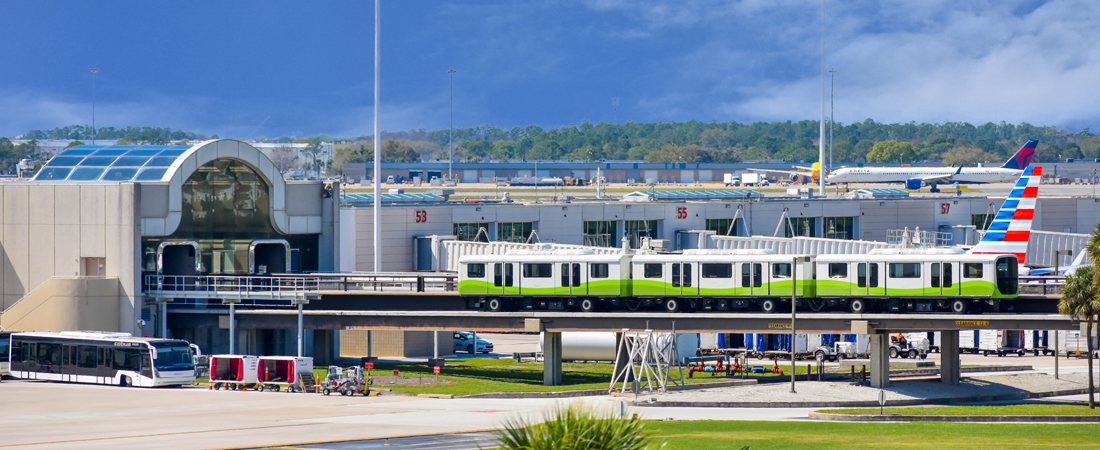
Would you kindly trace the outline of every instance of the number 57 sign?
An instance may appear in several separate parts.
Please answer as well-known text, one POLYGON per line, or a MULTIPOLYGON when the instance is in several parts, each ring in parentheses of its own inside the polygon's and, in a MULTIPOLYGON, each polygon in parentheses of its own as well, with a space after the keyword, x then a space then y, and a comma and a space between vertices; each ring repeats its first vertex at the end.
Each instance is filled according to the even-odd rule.
POLYGON ((951 203, 940 203, 940 207, 939 212, 940 215, 948 215, 951 207, 951 203))

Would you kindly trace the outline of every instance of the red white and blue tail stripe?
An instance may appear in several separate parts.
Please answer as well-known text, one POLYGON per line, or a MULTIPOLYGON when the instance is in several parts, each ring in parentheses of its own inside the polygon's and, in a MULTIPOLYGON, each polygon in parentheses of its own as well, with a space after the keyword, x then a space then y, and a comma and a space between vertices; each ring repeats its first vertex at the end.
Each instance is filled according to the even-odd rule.
POLYGON ((970 252, 974 254, 1011 254, 1016 255, 1019 263, 1023 264, 1025 260, 1041 175, 1041 167, 1027 167, 1003 204, 981 240, 970 252))

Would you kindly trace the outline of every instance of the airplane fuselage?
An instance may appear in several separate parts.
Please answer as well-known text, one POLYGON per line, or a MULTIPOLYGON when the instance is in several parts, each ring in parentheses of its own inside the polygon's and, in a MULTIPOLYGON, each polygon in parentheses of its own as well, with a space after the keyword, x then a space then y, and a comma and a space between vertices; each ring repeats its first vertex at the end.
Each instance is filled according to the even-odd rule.
POLYGON ((862 168, 843 168, 837 169, 828 174, 826 178, 826 183, 904 183, 909 179, 920 179, 939 176, 952 176, 940 184, 964 183, 1008 183, 1013 182, 1021 176, 1022 170, 999 168, 963 168, 960 174, 954 175, 958 169, 949 167, 931 168, 920 168, 914 167, 892 168, 866 167, 862 168))

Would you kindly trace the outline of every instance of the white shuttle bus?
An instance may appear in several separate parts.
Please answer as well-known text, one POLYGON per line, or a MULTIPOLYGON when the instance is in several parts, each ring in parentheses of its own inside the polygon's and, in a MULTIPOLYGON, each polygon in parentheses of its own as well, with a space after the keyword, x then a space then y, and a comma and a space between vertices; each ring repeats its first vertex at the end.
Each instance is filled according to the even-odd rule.
POLYGON ((10 373, 14 378, 141 387, 180 386, 193 384, 195 380, 194 349, 187 341, 150 338, 136 338, 127 333, 116 333, 80 331, 55 333, 40 332, 12 333, 10 340, 10 373))
POLYGON ((10 366, 9 362, 10 354, 10 332, 0 332, 0 378, 10 376, 10 366))

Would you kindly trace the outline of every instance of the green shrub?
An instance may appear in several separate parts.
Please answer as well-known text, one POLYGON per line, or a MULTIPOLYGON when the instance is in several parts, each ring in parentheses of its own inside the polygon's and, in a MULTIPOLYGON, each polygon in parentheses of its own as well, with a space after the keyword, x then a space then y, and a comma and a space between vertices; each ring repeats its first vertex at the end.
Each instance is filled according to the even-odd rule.
POLYGON ((508 450, 640 450, 650 448, 648 440, 640 436, 643 426, 641 420, 619 419, 610 411, 597 411, 579 404, 559 405, 554 406, 544 414, 542 422, 535 424, 528 420, 517 418, 508 419, 498 434, 497 438, 501 447, 508 450))

